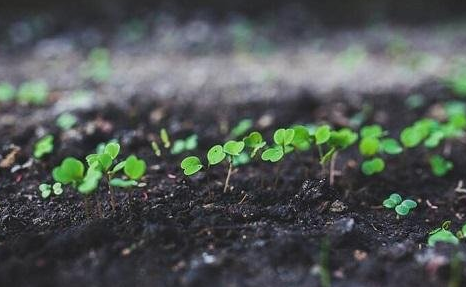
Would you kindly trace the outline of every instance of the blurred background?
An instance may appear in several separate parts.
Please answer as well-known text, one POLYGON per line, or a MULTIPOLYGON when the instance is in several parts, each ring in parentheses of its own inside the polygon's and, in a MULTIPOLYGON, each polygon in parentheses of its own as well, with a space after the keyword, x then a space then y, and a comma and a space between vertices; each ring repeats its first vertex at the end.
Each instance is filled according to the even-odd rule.
POLYGON ((91 0, 71 1, 37 0, 0 1, 0 82, 16 88, 30 81, 44 83, 64 106, 68 95, 83 99, 72 103, 91 104, 95 98, 100 102, 114 101, 119 102, 132 97, 172 98, 179 100, 239 102, 297 96, 304 93, 322 97, 335 96, 353 99, 368 93, 408 93, 414 88, 430 82, 439 82, 463 74, 466 48, 466 2, 459 0, 353 0, 349 1, 333 0, 321 1, 241 0, 229 1, 207 0, 164 0, 160 1, 138 0, 91 0))

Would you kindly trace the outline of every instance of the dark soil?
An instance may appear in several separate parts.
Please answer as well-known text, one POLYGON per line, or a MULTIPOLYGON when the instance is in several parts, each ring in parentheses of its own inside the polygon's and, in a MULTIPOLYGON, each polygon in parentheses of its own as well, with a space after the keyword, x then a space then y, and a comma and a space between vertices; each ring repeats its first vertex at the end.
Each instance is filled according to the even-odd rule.
MULTIPOLYGON (((14 105, 1 107, 0 145, 3 158, 11 152, 13 143, 21 148, 14 165, 22 165, 28 161, 35 141, 45 131, 56 135, 55 153, 13 172, 9 169, 0 169, 0 286, 314 286, 321 286, 321 270, 330 272, 332 286, 446 286, 457 274, 450 273, 450 257, 459 250, 466 252, 464 243, 457 247, 440 245, 433 249, 426 247, 427 232, 451 218, 455 231, 464 221, 466 199, 453 191, 459 180, 465 178, 464 143, 452 143, 451 155, 456 169, 445 178, 435 178, 430 172, 425 151, 414 149, 400 156, 389 157, 387 170, 380 175, 369 177, 362 176, 356 163, 360 161, 356 148, 342 152, 336 166, 342 172, 333 188, 322 175, 315 154, 290 155, 283 163, 277 187, 274 187, 275 167, 269 164, 257 162, 235 169, 229 192, 222 193, 227 166, 219 166, 192 178, 186 178, 178 168, 182 157, 165 154, 159 159, 153 153, 149 145, 162 127, 166 127, 176 139, 195 133, 199 135, 199 147, 195 154, 203 154, 212 144, 222 142, 228 138, 221 126, 231 126, 246 116, 256 120, 256 129, 263 131, 270 138, 274 128, 295 123, 316 123, 327 120, 337 126, 347 124, 349 117, 360 109, 354 104, 335 101, 320 102, 305 94, 300 98, 287 102, 259 102, 240 106, 179 104, 172 102, 141 102, 136 100, 125 108, 110 106, 79 114, 80 122, 74 130, 63 133, 56 128, 52 120, 32 121, 30 115, 35 108, 14 105), (133 199, 125 190, 118 191, 118 210, 112 215, 105 184, 100 187, 98 198, 103 202, 104 218, 100 218, 95 211, 90 218, 86 216, 83 197, 67 187, 63 196, 43 201, 36 190, 40 183, 51 180, 51 171, 66 155, 81 158, 93 151, 97 144, 113 138, 118 139, 122 145, 122 157, 134 153, 146 160, 149 168, 144 180, 148 186, 135 190, 133 199), (419 201, 419 207, 406 218, 398 219, 393 211, 381 207, 382 200, 393 191, 419 201), (330 260, 327 265, 323 259, 326 254, 330 260), (438 208, 429 207, 427 201, 438 208)), ((374 95, 363 98, 374 106, 374 111, 366 121, 381 123, 396 137, 401 127, 430 112, 428 108, 413 111, 406 109, 399 95, 374 95)), ((439 86, 430 85, 421 89, 430 106, 452 97, 439 86)), ((464 278, 466 270, 463 266, 459 275, 464 278)))

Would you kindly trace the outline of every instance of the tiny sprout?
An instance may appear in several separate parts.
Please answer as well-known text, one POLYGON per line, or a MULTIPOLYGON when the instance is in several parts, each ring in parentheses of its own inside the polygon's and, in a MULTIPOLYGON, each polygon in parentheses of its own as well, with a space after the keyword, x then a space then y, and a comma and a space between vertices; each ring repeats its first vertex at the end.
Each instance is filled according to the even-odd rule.
POLYGON ((237 156, 233 157, 233 161, 232 162, 233 166, 237 167, 239 166, 248 164, 251 160, 251 159, 247 153, 243 151, 239 156, 237 156))
POLYGON ((62 194, 63 193, 62 184, 60 183, 54 183, 53 185, 47 184, 43 184, 39 185, 39 190, 41 193, 41 197, 44 199, 48 198, 52 193, 57 196, 62 194))
POLYGON ((152 141, 151 143, 151 147, 157 157, 160 157, 161 155, 161 150, 159 146, 156 141, 152 141))
POLYGON ((62 161, 61 165, 55 168, 52 173, 54 180, 63 184, 73 184, 75 187, 77 183, 81 182, 84 177, 84 172, 85 168, 82 162, 72 157, 68 157, 62 161))
POLYGON ((184 139, 179 139, 174 142, 172 147, 170 152, 174 155, 180 154, 186 151, 190 151, 196 149, 198 144, 198 136, 194 134, 190 136, 183 140, 184 139))
POLYGON ((360 142, 359 146, 359 150, 360 152, 363 156, 372 156, 379 152, 380 140, 374 137, 364 137, 360 142))
POLYGON ((224 152, 229 155, 232 156, 239 156, 241 152, 242 152, 245 146, 245 143, 241 141, 235 141, 231 140, 231 141, 226 142, 223 147, 224 152))
POLYGON ((215 145, 209 150, 207 154, 207 158, 209 163, 209 165, 215 165, 221 162, 225 159, 226 155, 221 145, 215 145))
POLYGON ((369 176, 374 174, 382 172, 385 168, 385 164, 384 160, 378 157, 377 157, 370 160, 365 160, 362 164, 361 169, 364 174, 369 176))
POLYGON ((41 81, 33 81, 27 82, 22 84, 19 88, 17 97, 20 103, 40 105, 46 103, 49 93, 48 88, 46 83, 41 81))
POLYGON ((452 169, 453 169, 453 164, 452 162, 447 160, 441 156, 439 155, 435 155, 430 158, 429 162, 430 162, 431 169, 434 175, 441 177, 445 175, 452 169))
POLYGON ((369 138, 367 137, 375 138, 379 138, 383 136, 384 136, 384 132, 381 126, 379 125, 368 125, 370 126, 366 126, 362 127, 360 133, 362 138, 369 138))
POLYGON ((34 157, 38 159, 42 158, 44 155, 49 154, 53 151, 54 146, 53 142, 54 138, 52 135, 47 135, 39 140, 34 146, 34 157))
POLYGON ((435 246, 437 242, 441 242, 455 245, 459 244, 459 239, 450 231, 449 230, 451 223, 451 221, 445 221, 442 225, 442 227, 434 229, 433 231, 429 232, 428 243, 429 246, 433 247, 435 246))
POLYGON ((263 139, 262 135, 258 132, 251 132, 248 136, 243 139, 244 144, 245 142, 245 147, 247 147, 251 149, 250 157, 252 158, 256 155, 258 151, 266 145, 266 143, 263 139))
POLYGON ((119 178, 115 178, 110 180, 110 185, 117 187, 123 188, 127 188, 134 187, 138 185, 138 182, 134 180, 126 180, 119 178))
POLYGON ((98 164, 93 164, 95 165, 90 166, 87 171, 85 176, 82 180, 81 184, 78 186, 78 190, 81 194, 86 195, 92 194, 98 187, 100 181, 103 175, 101 171, 97 168, 98 164))
POLYGON ((263 161, 277 162, 283 158, 284 154, 284 153, 283 149, 279 146, 275 146, 266 150, 262 153, 261 157, 263 161))
POLYGON ((56 122, 57 126, 61 128, 63 130, 68 130, 72 128, 77 122, 77 117, 70 113, 63 113, 57 118, 56 122))
POLYGON ((170 139, 167 130, 164 128, 162 128, 160 132, 160 138, 161 138, 163 145, 164 143, 164 148, 169 149, 171 145, 170 139))
POLYGON ((0 103, 10 101, 14 99, 16 90, 15 89, 11 84, 4 82, 2 83, 0 83, 0 103))
POLYGON ((282 159, 285 154, 292 148, 291 144, 292 144, 294 138, 295 132, 293 129, 284 129, 282 128, 275 131, 273 138, 274 138, 274 142, 276 146, 269 148, 263 152, 261 158, 265 161, 277 162, 282 159))
POLYGON ((185 175, 190 176, 196 173, 202 169, 204 167, 203 166, 199 158, 195 156, 188 156, 190 157, 186 157, 181 163, 181 168, 182 168, 185 175))
POLYGON ((397 214, 403 216, 404 216, 408 215, 411 210, 417 207, 417 203, 414 201, 409 199, 405 200, 402 200, 402 198, 399 194, 395 193, 393 193, 388 198, 383 201, 383 206, 389 209, 393 209, 394 208, 397 214))
POLYGON ((250 119, 242 119, 231 131, 230 136, 233 138, 238 138, 242 136, 251 129, 253 125, 253 121, 250 119))
POLYGON ((310 136, 309 129, 304 126, 300 125, 297 125, 292 128, 294 131, 294 137, 292 143, 293 146, 297 149, 303 151, 309 150, 311 146, 311 140, 310 136))
POLYGON ((316 144, 319 145, 321 145, 327 142, 330 138, 331 134, 331 130, 330 126, 326 125, 324 125, 317 128, 314 135, 316 140, 316 144))
POLYGON ((381 142, 381 147, 384 152, 388 154, 393 155, 400 154, 403 150, 402 146, 399 144, 397 140, 390 138, 386 138, 388 139, 383 139, 381 142))
POLYGON ((146 168, 146 164, 144 160, 140 159, 133 155, 131 155, 125 160, 124 171, 125 175, 126 175, 132 180, 138 180, 145 174, 146 168))

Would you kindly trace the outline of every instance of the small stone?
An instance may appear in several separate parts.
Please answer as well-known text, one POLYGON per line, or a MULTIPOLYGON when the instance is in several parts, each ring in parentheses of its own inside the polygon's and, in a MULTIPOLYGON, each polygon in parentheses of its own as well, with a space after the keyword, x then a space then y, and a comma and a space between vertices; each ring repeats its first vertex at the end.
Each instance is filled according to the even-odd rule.
POLYGON ((339 200, 336 200, 331 204, 330 209, 331 212, 340 213, 344 211, 348 208, 346 204, 339 200))

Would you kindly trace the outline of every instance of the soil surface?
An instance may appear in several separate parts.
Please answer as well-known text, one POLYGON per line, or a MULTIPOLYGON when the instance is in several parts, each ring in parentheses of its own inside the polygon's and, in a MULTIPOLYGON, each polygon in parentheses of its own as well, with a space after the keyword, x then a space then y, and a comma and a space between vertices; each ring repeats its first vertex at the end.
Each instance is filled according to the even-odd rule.
MULTIPOLYGON (((454 231, 464 222, 466 198, 454 190, 465 171, 464 142, 451 142, 450 156, 456 168, 443 179, 431 175, 426 153, 415 148, 401 155, 387 158, 387 169, 380 175, 368 177, 362 175, 357 164, 360 160, 356 147, 341 153, 335 167, 342 172, 332 188, 322 174, 315 154, 303 153, 287 157, 282 164, 278 182, 274 185, 277 169, 271 164, 256 162, 235 168, 228 192, 222 193, 227 166, 219 166, 191 178, 184 177, 178 165, 184 155, 174 156, 166 152, 159 158, 151 150, 150 143, 165 126, 174 138, 182 138, 194 133, 199 135, 199 147, 193 154, 201 155, 213 144, 228 140, 227 130, 243 118, 253 118, 257 130, 264 132, 269 140, 275 128, 300 123, 330 122, 336 127, 346 125, 360 107, 349 102, 323 100, 305 93, 289 100, 252 101, 245 104, 190 103, 162 100, 147 101, 138 96, 125 106, 109 105, 80 111, 78 125, 65 133, 56 128, 53 117, 38 117, 49 112, 49 107, 37 108, 13 104, 0 106, 1 154, 4 160, 14 149, 13 145, 20 147, 13 163, 0 171, 0 286, 320 286, 324 274, 329 274, 333 286, 419 286, 434 287, 445 286, 459 276, 465 278, 466 270, 463 264, 459 272, 451 273, 451 256, 459 251, 466 252, 466 245, 426 247, 427 233, 447 219, 452 220, 454 231), (82 158, 99 144, 114 138, 122 144, 122 159, 133 152, 148 162, 148 174, 142 179, 147 185, 130 192, 123 190, 117 191, 118 209, 112 214, 105 184, 101 185, 97 197, 92 200, 92 215, 86 216, 83 197, 67 187, 63 196, 42 200, 37 188, 40 183, 51 180, 51 171, 66 155, 82 158), (408 217, 399 219, 393 211, 382 208, 381 203, 392 191, 413 199, 420 204, 408 217), (33 144, 44 133, 53 133, 56 139, 53 154, 40 161, 30 160, 33 144), (97 213, 97 199, 103 204, 103 219, 97 213)), ((422 116, 430 114, 435 104, 454 97, 438 83, 416 89, 426 97, 426 106, 412 111, 404 105, 404 94, 363 95, 363 102, 374 107, 365 122, 382 124, 392 135, 397 136, 401 128, 422 116)))

